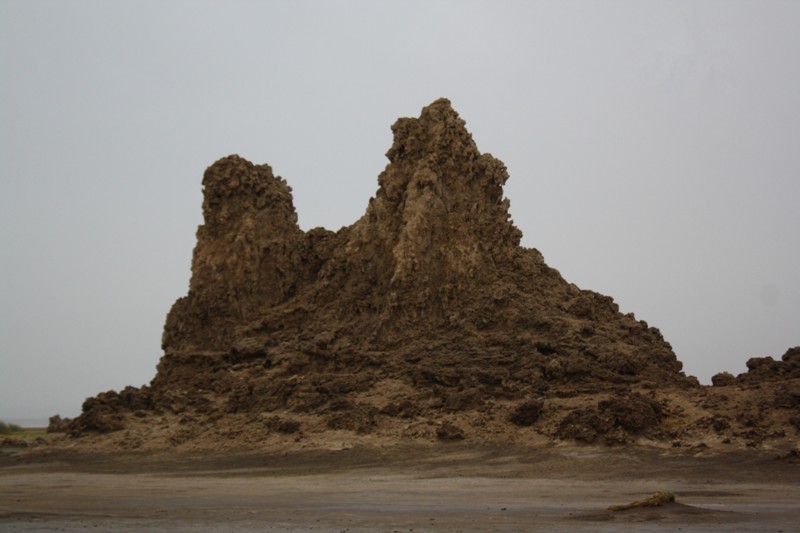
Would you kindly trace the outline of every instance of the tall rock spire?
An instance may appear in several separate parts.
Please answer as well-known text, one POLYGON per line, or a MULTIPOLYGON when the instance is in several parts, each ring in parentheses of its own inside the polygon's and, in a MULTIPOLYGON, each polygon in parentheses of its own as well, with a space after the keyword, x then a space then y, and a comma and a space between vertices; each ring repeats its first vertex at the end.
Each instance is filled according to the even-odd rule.
POLYGON ((269 165, 254 165, 235 154, 219 160, 206 170, 203 180, 204 192, 203 210, 204 222, 197 230, 197 242, 193 255, 189 294, 177 301, 168 317, 162 345, 168 350, 226 349, 231 345, 234 326, 257 315, 261 311, 282 302, 296 290, 304 235, 298 226, 290 188, 283 179, 274 176, 269 165))
POLYGON ((381 265, 382 269, 376 276, 394 292, 394 298, 401 300, 417 299, 431 303, 431 298, 449 293, 451 299, 471 280, 481 277, 484 282, 497 276, 497 262, 507 262, 519 244, 521 233, 510 220, 508 200, 503 197, 503 185, 508 177, 505 165, 490 155, 479 152, 465 124, 446 99, 439 99, 423 109, 419 118, 401 118, 393 125, 394 143, 386 154, 390 162, 378 178, 379 190, 367 209, 365 216, 353 226, 348 244, 348 261, 381 265))

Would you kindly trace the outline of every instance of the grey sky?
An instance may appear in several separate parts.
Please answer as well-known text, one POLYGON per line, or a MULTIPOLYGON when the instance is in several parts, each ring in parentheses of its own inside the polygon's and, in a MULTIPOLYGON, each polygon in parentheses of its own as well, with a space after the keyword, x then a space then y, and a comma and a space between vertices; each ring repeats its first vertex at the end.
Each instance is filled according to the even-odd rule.
POLYGON ((507 163, 511 176, 506 191, 525 245, 541 249, 548 263, 577 285, 613 296, 623 309, 661 329, 689 373, 707 382, 716 371, 742 372, 748 356, 777 355, 800 341, 800 1, 615 2, 327 1, 0 1, 0 419, 78 414, 83 398, 113 388, 147 383, 155 374, 164 317, 173 301, 187 291, 194 233, 201 220, 201 176, 207 165, 231 152, 270 166, 292 185, 301 226, 337 228, 359 218, 375 190, 391 140, 390 126, 398 116, 413 116, 437 97, 449 97, 482 149, 507 163))

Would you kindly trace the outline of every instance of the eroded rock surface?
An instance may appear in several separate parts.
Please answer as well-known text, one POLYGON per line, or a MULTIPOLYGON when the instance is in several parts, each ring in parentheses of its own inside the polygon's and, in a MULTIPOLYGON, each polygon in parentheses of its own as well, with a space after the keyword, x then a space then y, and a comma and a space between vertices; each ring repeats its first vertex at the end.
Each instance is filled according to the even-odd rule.
MULTIPOLYGON (((620 312, 611 298, 572 285, 545 263, 539 251, 520 246, 521 233, 511 220, 502 188, 509 176, 503 162, 479 151, 463 121, 444 98, 424 108, 419 118, 401 118, 393 125, 394 141, 387 154, 389 163, 378 179, 378 189, 360 220, 336 233, 319 228, 304 233, 298 226, 290 187, 266 165, 255 165, 235 155, 218 160, 204 174, 204 224, 198 229, 189 292, 169 311, 163 337, 164 354, 150 387, 101 394, 84 403, 84 414, 71 424, 72 435, 169 424, 169 444, 176 446, 202 438, 232 439, 244 445, 276 434, 295 439, 332 432, 446 440, 492 436, 524 440, 533 434, 594 442, 608 433, 607 443, 645 436, 676 438, 660 426, 670 417, 669 401, 655 392, 668 389, 699 395, 697 381, 686 377, 672 349, 657 329, 620 312)), ((750 372, 775 374, 772 363, 756 362, 750 372)), ((793 355, 780 366, 795 369, 793 355)))

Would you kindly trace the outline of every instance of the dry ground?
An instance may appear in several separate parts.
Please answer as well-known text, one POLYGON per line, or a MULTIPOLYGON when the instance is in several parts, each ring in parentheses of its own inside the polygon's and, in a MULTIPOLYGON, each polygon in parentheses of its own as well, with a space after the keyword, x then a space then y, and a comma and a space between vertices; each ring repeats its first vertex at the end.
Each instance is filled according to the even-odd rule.
POLYGON ((753 451, 699 456, 677 451, 640 447, 605 448, 551 445, 534 449, 502 449, 459 443, 324 450, 191 455, 169 454, 108 454, 40 449, 34 453, 0 456, 0 531, 82 531, 86 529, 122 531, 382 531, 616 531, 622 528, 640 531, 800 531, 800 465, 753 451), (677 504, 612 513, 606 508, 646 497, 659 489, 676 492, 677 504))

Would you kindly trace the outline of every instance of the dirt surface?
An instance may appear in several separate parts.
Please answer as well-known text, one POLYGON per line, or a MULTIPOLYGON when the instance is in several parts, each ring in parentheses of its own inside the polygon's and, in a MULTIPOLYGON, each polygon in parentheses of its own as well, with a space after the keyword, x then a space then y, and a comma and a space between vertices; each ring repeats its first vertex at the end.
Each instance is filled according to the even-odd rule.
POLYGON ((585 446, 549 446, 537 449, 487 448, 457 443, 422 446, 401 446, 268 454, 243 453, 226 455, 146 454, 96 454, 55 452, 4 456, 0 476, 0 528, 4 531, 78 531, 87 528, 120 531, 162 530, 179 531, 534 531, 616 531, 621 527, 632 527, 639 531, 792 531, 800 529, 800 465, 786 463, 764 454, 738 453, 706 456, 644 447, 600 448, 585 446), (676 493, 676 504, 617 512, 608 511, 609 506, 639 499, 662 489, 676 493))

